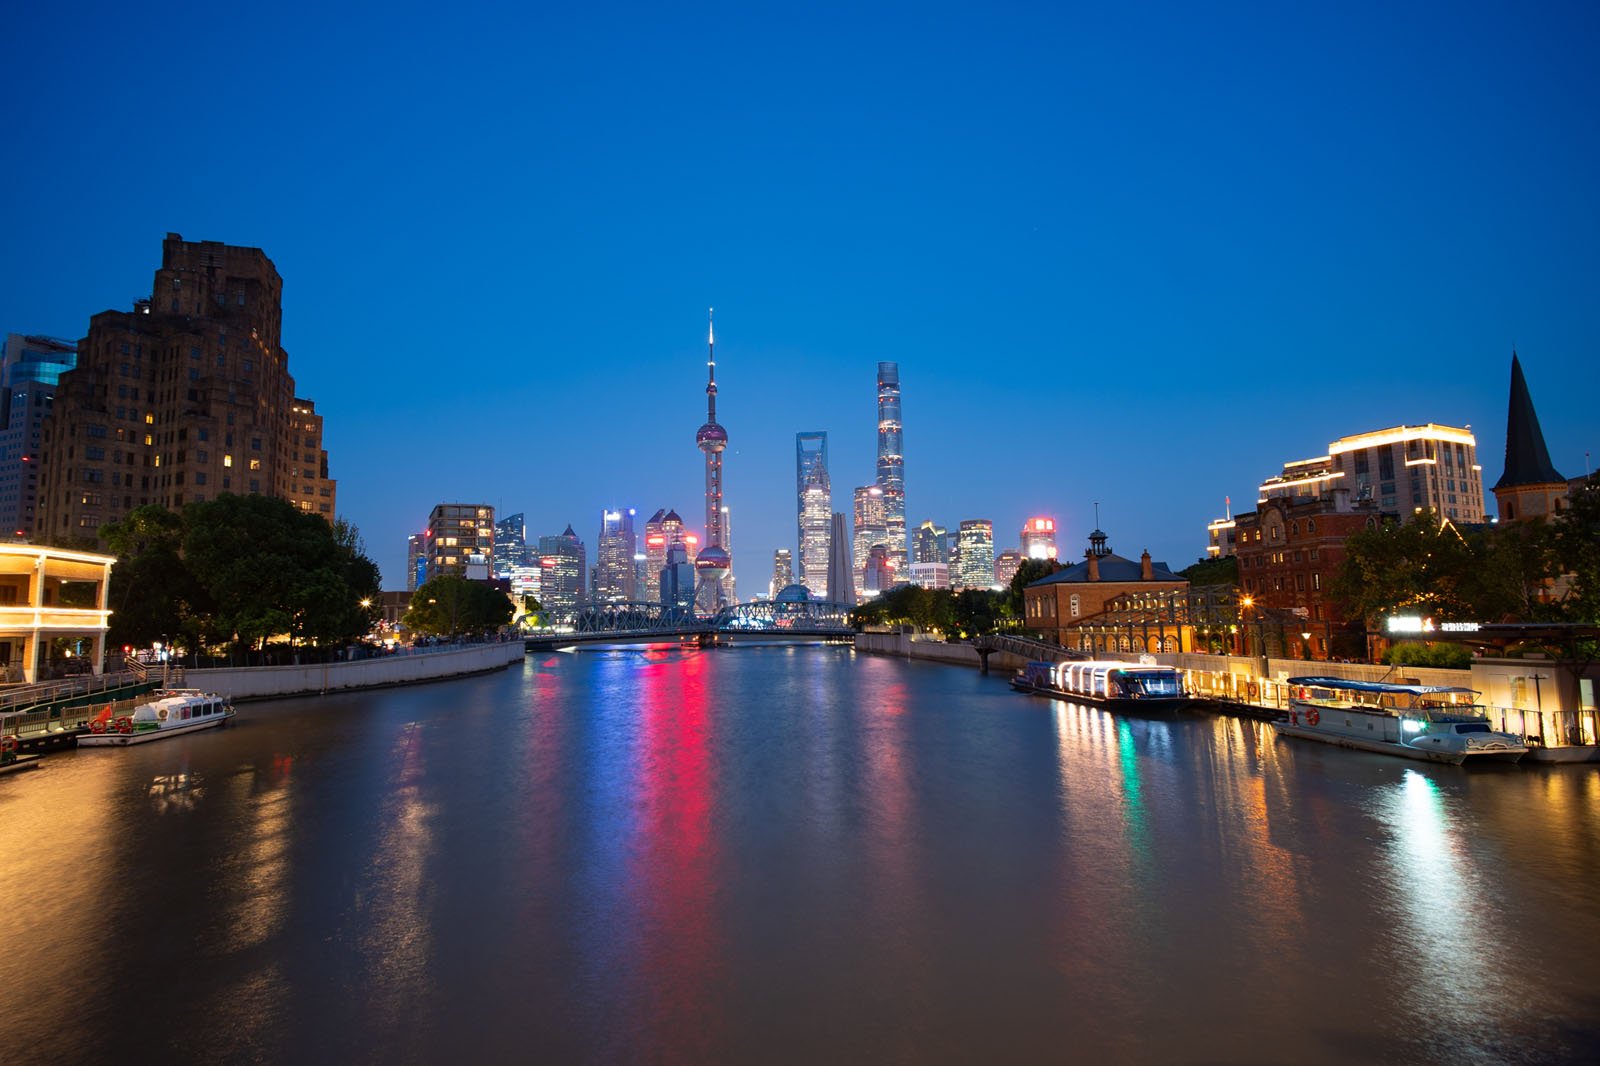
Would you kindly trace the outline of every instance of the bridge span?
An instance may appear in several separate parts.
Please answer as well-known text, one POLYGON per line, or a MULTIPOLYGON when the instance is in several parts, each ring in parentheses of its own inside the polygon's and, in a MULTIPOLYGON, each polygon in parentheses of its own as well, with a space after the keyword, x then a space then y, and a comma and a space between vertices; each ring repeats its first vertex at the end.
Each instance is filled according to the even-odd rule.
POLYGON ((710 616, 698 616, 689 611, 654 603, 628 602, 590 605, 575 613, 570 628, 533 632, 524 639, 529 651, 623 643, 693 641, 703 646, 757 640, 841 640, 854 637, 848 621, 850 605, 810 600, 802 602, 755 601, 727 607, 710 616))

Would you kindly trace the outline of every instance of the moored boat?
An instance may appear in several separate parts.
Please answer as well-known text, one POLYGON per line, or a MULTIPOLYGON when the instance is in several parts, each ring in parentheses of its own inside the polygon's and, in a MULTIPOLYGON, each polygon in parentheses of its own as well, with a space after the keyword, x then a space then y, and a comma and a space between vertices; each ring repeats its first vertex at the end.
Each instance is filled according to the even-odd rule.
POLYGON ((1516 762, 1529 750, 1519 737, 1493 730, 1486 716, 1474 702, 1475 690, 1453 687, 1393 684, 1324 677, 1288 678, 1292 691, 1287 719, 1272 723, 1277 734, 1318 741, 1348 748, 1458 765, 1468 761, 1516 762))
POLYGON ((1180 670, 1169 666, 1116 661, 1076 661, 1058 663, 1029 661, 1012 679, 1012 686, 1020 691, 1066 699, 1082 700, 1103 705, 1112 710, 1124 710, 1150 714, 1179 709, 1190 702, 1180 670))
POLYGON ((79 747, 106 747, 139 744, 225 725, 235 714, 228 697, 196 690, 163 690, 155 699, 136 707, 130 715, 111 716, 109 708, 90 723, 90 732, 78 737, 79 747))

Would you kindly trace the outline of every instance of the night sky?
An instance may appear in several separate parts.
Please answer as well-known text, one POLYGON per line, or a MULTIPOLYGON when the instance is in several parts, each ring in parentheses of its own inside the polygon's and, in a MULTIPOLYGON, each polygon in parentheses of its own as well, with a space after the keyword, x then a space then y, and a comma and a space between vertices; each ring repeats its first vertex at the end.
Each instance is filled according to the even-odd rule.
POLYGON ((907 522, 992 518, 1000 550, 1034 512, 1059 518, 1065 555, 1080 556, 1097 501, 1114 551, 1187 565, 1227 496, 1248 509, 1260 480, 1346 434, 1427 420, 1474 427, 1488 487, 1501 475, 1511 347, 1520 351, 1556 468, 1573 477, 1600 448, 1594 415, 1600 328, 1600 5, 945 5, 507 5, 159 5, 12 5, 6 16, 0 330, 82 338, 91 314, 147 296, 165 232, 264 248, 284 278, 284 342, 299 389, 322 412, 341 513, 359 526, 389 588, 403 587, 404 542, 440 500, 526 511, 531 536, 573 526, 592 549, 604 507, 674 508, 701 525, 705 309, 716 305, 720 419, 732 437, 724 471, 741 595, 765 592, 773 548, 794 545, 794 432, 828 430, 836 510, 874 476, 876 361, 898 361, 904 388, 907 522))

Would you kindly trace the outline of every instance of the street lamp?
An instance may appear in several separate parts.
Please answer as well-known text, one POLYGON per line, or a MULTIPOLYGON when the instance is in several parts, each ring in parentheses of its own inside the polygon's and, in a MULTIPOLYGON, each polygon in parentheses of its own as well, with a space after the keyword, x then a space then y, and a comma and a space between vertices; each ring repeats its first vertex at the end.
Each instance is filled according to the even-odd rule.
POLYGON ((1309 630, 1301 631, 1304 654, 1305 659, 1309 661, 1312 657, 1310 643, 1311 634, 1309 630))

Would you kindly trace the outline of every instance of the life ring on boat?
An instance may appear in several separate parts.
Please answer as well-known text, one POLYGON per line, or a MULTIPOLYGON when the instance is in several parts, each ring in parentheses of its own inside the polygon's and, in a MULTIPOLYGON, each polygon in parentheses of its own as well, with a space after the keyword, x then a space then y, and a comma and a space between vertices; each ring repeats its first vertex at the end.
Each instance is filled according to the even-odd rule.
POLYGON ((133 722, 131 718, 124 716, 115 720, 115 725, 118 732, 125 734, 130 734, 133 730, 133 722))
POLYGON ((107 730, 107 722, 102 719, 97 719, 90 722, 90 729, 92 733, 99 734, 104 734, 107 730))
POLYGON ((8 735, 6 736, 0 736, 0 752, 10 753, 18 750, 18 742, 16 737, 8 735))
POLYGON ((1317 709, 1313 708, 1306 713, 1306 723, 1311 726, 1316 726, 1320 720, 1320 713, 1317 709))
POLYGON ((165 706, 157 709, 157 716, 158 720, 164 721, 168 718, 169 710, 165 706))

